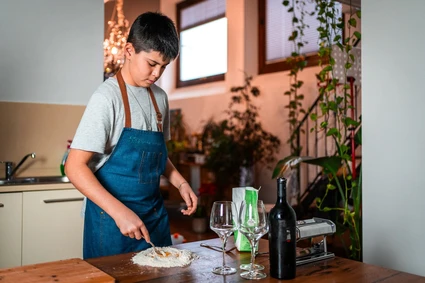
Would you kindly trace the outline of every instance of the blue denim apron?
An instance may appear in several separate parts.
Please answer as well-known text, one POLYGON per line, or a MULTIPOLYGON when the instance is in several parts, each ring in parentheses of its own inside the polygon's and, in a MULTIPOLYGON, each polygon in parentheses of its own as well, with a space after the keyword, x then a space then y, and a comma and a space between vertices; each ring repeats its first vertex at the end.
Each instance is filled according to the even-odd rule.
MULTIPOLYGON (((158 109, 155 98, 149 88, 149 92, 157 113, 159 132, 140 130, 131 128, 131 118, 126 89, 120 70, 117 77, 123 98, 125 113, 125 126, 114 150, 110 157, 95 175, 104 188, 140 217, 149 232, 152 243, 159 247, 172 245, 171 241, 168 217, 159 188, 160 176, 164 172, 167 159, 167 151, 162 130, 162 117, 158 109)), ((144 239, 138 240, 122 235, 114 220, 104 211, 90 200, 87 199, 85 214, 83 250, 84 259, 144 250, 151 247, 144 239)))

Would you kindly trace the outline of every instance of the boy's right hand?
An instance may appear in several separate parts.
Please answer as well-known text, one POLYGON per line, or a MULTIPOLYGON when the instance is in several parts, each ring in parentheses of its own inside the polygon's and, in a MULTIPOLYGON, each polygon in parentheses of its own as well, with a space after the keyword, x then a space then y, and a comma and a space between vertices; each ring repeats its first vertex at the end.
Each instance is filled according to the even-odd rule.
POLYGON ((139 240, 143 238, 149 243, 150 241, 150 236, 148 231, 145 225, 141 219, 130 209, 126 208, 126 210, 119 214, 119 218, 115 219, 116 224, 120 230, 121 233, 125 236, 139 240))

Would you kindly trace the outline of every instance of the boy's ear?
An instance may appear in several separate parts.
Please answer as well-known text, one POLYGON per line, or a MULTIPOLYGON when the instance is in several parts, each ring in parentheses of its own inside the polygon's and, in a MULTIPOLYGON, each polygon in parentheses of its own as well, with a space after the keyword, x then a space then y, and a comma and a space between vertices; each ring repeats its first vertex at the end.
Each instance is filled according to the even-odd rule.
POLYGON ((126 43, 125 48, 125 56, 129 58, 131 58, 134 53, 134 48, 131 43, 126 43))

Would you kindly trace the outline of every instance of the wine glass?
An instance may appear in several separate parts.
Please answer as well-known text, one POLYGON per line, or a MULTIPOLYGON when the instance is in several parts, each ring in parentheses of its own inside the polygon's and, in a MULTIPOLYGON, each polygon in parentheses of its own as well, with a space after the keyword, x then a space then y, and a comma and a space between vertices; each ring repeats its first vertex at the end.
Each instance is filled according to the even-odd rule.
POLYGON ((233 274, 237 272, 236 268, 230 267, 225 265, 225 250, 228 237, 237 229, 237 212, 235 204, 231 201, 217 201, 213 203, 210 218, 210 229, 217 233, 222 242, 222 249, 223 255, 222 266, 217 267, 213 268, 212 272, 216 274, 223 275, 233 274), (232 216, 235 215, 235 217, 232 216))
MULTIPOLYGON (((240 267, 241 270, 250 270, 252 265, 252 267, 255 270, 264 270, 265 267, 264 266, 260 264, 254 264, 253 266, 250 262, 249 264, 241 264, 240 267)), ((255 247, 255 253, 257 256, 258 251, 258 241, 255 247)))
POLYGON ((257 202, 250 202, 242 201, 239 213, 239 232, 246 236, 250 243, 251 247, 251 256, 250 267, 249 271, 242 272, 240 276, 245 279, 261 279, 266 277, 267 275, 259 270, 255 268, 255 260, 256 246, 260 238, 268 232, 269 228, 267 220, 266 212, 265 207, 262 201, 258 200, 257 202))

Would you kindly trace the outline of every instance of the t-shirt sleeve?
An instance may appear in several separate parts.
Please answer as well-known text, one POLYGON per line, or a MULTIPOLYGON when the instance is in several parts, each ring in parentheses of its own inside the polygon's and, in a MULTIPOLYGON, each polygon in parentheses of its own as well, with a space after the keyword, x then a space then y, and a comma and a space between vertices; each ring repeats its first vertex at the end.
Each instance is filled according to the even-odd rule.
POLYGON ((71 148, 94 152, 105 154, 105 148, 112 130, 114 118, 114 109, 112 101, 105 95, 101 93, 94 93, 88 103, 78 127, 72 143, 71 148))

